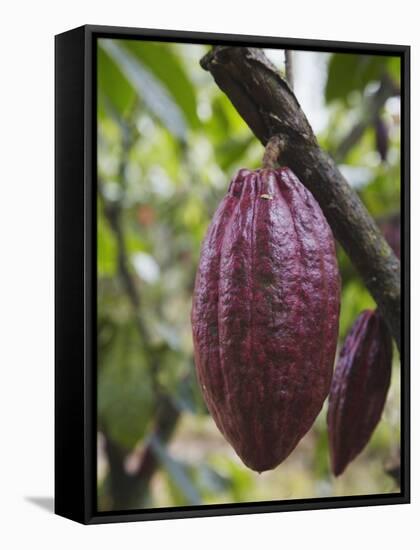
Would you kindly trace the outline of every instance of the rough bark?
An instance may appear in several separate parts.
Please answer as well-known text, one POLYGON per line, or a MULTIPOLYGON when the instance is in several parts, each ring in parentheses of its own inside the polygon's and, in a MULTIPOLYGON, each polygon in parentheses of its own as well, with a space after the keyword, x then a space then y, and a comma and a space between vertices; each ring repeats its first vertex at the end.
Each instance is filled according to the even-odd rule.
POLYGON ((337 239, 343 247, 362 277, 390 328, 396 343, 400 348, 400 325, 401 311, 400 288, 400 263, 382 236, 377 226, 357 195, 352 189, 330 157, 320 147, 309 123, 290 87, 260 49, 225 46, 216 46, 201 61, 202 67, 210 72, 218 85, 226 94, 258 139, 265 145, 271 137, 278 136, 282 142, 281 164, 288 166, 308 188, 318 201, 337 239))

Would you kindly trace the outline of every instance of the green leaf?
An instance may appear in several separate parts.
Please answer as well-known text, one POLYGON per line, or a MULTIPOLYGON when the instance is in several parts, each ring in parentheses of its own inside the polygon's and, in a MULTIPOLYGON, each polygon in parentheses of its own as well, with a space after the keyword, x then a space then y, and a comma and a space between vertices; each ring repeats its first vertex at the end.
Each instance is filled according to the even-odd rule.
POLYGON ((185 375, 182 379, 178 380, 173 392, 173 399, 178 409, 182 412, 187 412, 198 415, 202 415, 209 414, 203 399, 202 394, 197 383, 194 371, 194 366, 191 362, 190 374, 187 378, 185 375))
POLYGON ((163 43, 121 40, 117 43, 133 54, 143 65, 149 69, 160 82, 164 84, 168 92, 177 103, 192 128, 197 128, 199 124, 197 113, 197 103, 195 89, 178 56, 171 50, 170 46, 163 43))
MULTIPOLYGON (((313 452, 313 463, 312 467, 317 479, 327 479, 330 473, 329 452, 328 433, 326 429, 316 429, 316 439, 313 452)), ((325 410, 323 410, 322 414, 324 423, 325 421, 325 410)))
POLYGON ((366 309, 374 309, 376 305, 373 299, 364 285, 359 279, 354 279, 348 283, 342 291, 342 295, 340 313, 339 331, 341 340, 344 340, 359 313, 366 309))
POLYGON ((216 148, 216 154, 219 166, 225 171, 228 171, 231 166, 236 163, 245 155, 248 148, 254 141, 255 138, 251 135, 241 138, 230 138, 220 143, 216 148))
POLYGON ((377 171, 376 177, 366 186, 362 189, 360 194, 364 204, 371 214, 376 217, 386 214, 390 211, 399 210, 400 202, 400 169, 399 165, 387 167, 377 171))
POLYGON ((198 465, 195 469, 195 477, 200 488, 203 493, 218 495, 222 492, 229 490, 233 486, 230 477, 221 474, 214 468, 203 463, 198 465))
POLYGON ((240 502, 246 500, 252 499, 253 490, 255 486, 254 473, 235 460, 230 459, 224 454, 216 454, 218 455, 213 455, 210 461, 214 466, 219 474, 220 475, 226 477, 230 482, 230 489, 231 497, 234 502, 240 502))
POLYGON ((117 247, 114 236, 110 230, 103 216, 102 208, 99 204, 98 209, 98 229, 97 227, 98 234, 97 257, 97 270, 99 276, 109 275, 111 276, 115 274, 116 269, 117 247))
POLYGON ((134 325, 126 323, 120 326, 109 346, 103 349, 99 349, 98 412, 102 423, 106 428, 107 434, 116 442, 128 450, 133 449, 137 443, 144 435, 150 423, 154 400, 153 390, 150 376, 139 340, 137 331, 134 325))
POLYGON ((187 503, 193 505, 197 505, 201 504, 201 498, 190 478, 188 474, 187 467, 181 462, 176 460, 171 457, 162 443, 155 435, 150 438, 150 443, 154 453, 177 487, 183 494, 187 503))
POLYGON ((327 103, 337 100, 347 101, 348 96, 351 92, 356 91, 363 92, 366 86, 369 82, 376 81, 386 72, 389 58, 385 56, 377 56, 346 54, 334 54, 330 57, 328 76, 325 93, 327 103))
POLYGON ((239 135, 245 136, 249 136, 249 128, 243 119, 239 114, 236 109, 232 108, 232 104, 226 95, 218 94, 213 97, 211 107, 212 115, 209 120, 205 122, 204 126, 207 135, 211 134, 216 142, 217 141, 225 140, 227 135, 235 137, 239 135))
POLYGON ((401 61, 399 57, 391 57, 389 58, 388 59, 388 69, 389 73, 391 76, 395 81, 395 82, 399 84, 401 80, 401 61))
POLYGON ((101 41, 101 46, 119 67, 125 78, 136 91, 147 107, 161 122, 165 126, 178 138, 185 142, 186 139, 187 127, 184 115, 177 104, 167 90, 149 69, 142 64, 139 59, 129 52, 126 48, 122 48, 115 40, 109 39, 101 41))
POLYGON ((106 106, 110 103, 113 109, 122 117, 130 108, 133 103, 136 93, 134 88, 125 77, 116 63, 110 57, 101 46, 104 40, 100 40, 98 47, 98 82, 99 104, 99 110, 105 112, 106 106))

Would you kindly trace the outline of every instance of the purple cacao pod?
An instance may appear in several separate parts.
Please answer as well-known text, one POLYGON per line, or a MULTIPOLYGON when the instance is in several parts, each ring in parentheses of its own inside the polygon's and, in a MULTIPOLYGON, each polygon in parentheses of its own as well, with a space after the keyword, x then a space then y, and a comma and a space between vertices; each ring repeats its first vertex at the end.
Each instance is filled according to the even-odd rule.
POLYGON ((378 116, 375 120, 374 124, 375 134, 376 148, 382 161, 384 162, 387 160, 389 145, 389 131, 388 126, 383 118, 378 116))
POLYGON ((202 246, 199 265, 196 277, 191 318, 197 375, 207 406, 219 429, 248 467, 259 472, 274 468, 286 458, 313 424, 329 391, 337 342, 340 293, 340 279, 337 264, 334 238, 322 211, 312 195, 288 168, 278 169, 240 170, 231 183, 228 192, 215 213, 202 246))
POLYGON ((351 461, 364 449, 381 417, 390 383, 392 362, 392 339, 386 324, 377 311, 365 310, 358 316, 345 340, 334 374, 329 399, 327 418, 330 453, 333 472, 336 476, 340 475, 351 461))

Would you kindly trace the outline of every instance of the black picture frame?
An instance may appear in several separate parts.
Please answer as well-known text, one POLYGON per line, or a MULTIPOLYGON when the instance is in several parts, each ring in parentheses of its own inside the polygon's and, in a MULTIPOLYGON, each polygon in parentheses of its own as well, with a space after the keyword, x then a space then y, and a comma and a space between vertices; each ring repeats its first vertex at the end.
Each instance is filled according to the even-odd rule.
POLYGON ((257 513, 410 503, 410 199, 410 46, 236 35, 86 25, 55 36, 55 355, 55 513, 84 524, 257 513), (403 313, 402 318, 401 431, 401 492, 396 494, 293 500, 288 501, 194 506, 113 512, 97 512, 96 507, 96 208, 96 43, 97 38, 124 38, 211 44, 228 44, 319 51, 350 52, 393 55, 401 57, 401 100, 402 106, 401 129, 401 182, 401 215, 403 231, 401 256, 403 313))

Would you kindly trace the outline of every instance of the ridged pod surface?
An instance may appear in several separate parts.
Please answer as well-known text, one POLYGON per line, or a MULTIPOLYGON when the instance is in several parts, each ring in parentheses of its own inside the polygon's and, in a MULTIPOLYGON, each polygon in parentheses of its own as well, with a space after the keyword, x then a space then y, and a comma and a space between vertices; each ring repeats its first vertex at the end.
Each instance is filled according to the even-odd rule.
POLYGON ((329 391, 337 342, 340 282, 334 240, 329 226, 319 206, 312 195, 288 168, 278 169, 240 170, 231 183, 228 192, 215 213, 202 246, 193 299, 192 323, 197 375, 207 406, 219 429, 248 467, 259 472, 274 468, 288 456, 312 425, 329 391))
POLYGON ((333 473, 338 477, 352 460, 361 452, 368 442, 381 417, 390 383, 392 362, 392 338, 384 321, 377 311, 366 310, 359 315, 346 338, 335 370, 330 394, 327 418, 330 451, 333 473))

